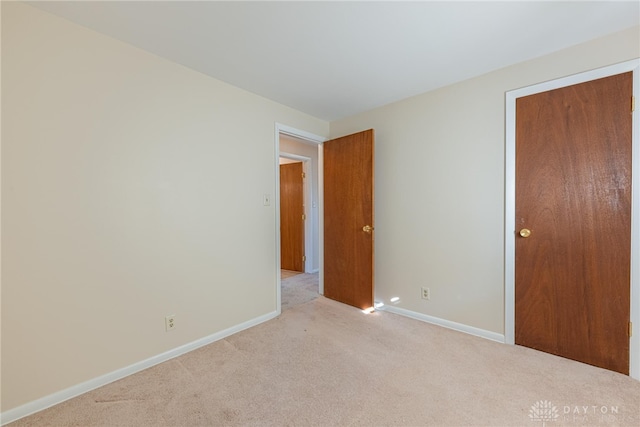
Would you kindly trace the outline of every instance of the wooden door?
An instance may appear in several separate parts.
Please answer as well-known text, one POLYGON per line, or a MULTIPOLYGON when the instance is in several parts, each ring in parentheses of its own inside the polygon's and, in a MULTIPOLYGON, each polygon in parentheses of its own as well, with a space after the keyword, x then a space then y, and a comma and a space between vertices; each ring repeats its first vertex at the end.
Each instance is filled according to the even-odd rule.
POLYGON ((287 270, 304 272, 304 227, 303 174, 303 165, 301 161, 296 163, 284 164, 280 165, 280 205, 281 247, 281 268, 287 270))
POLYGON ((373 307, 374 253, 374 136, 373 129, 328 141, 323 144, 324 178, 324 296, 363 309, 373 307))
POLYGON ((515 343, 625 374, 629 373, 629 344, 630 296, 631 185, 632 73, 622 74, 520 98, 516 102, 516 156, 515 343))

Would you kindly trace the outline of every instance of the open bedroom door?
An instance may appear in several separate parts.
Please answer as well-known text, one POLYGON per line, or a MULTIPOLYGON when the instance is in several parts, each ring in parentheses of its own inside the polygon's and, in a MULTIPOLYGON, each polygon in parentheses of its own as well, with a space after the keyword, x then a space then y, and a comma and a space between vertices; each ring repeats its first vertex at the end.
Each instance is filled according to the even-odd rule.
POLYGON ((373 306, 374 284, 374 133, 372 129, 328 141, 323 144, 324 202, 324 296, 364 310, 373 306))

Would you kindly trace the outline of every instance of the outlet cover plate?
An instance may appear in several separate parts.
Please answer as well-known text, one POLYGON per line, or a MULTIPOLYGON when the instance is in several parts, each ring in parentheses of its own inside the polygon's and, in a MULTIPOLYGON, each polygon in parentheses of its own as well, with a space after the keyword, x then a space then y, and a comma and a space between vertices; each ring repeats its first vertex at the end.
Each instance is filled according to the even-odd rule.
POLYGON ((176 325, 175 320, 176 315, 170 315, 165 317, 165 324, 167 333, 169 331, 170 331, 174 330, 176 325))

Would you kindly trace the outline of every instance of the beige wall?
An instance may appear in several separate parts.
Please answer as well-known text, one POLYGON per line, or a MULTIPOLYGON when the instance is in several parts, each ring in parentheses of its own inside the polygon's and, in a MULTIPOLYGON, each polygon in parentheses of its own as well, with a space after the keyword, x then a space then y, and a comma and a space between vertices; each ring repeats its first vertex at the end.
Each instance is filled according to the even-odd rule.
POLYGON ((264 193, 275 195, 275 122, 327 136, 328 124, 20 3, 2 3, 2 412, 276 310, 275 206, 263 207, 264 193), (176 314, 177 330, 165 333, 164 316, 176 314))
POLYGON ((397 307, 501 334, 504 333, 504 258, 505 114, 505 91, 640 57, 640 27, 635 28, 491 73, 342 120, 331 123, 331 136, 335 137, 370 128, 376 129, 376 298, 388 304, 391 297, 400 297, 397 307), (431 301, 420 299, 420 286, 431 287, 431 301))

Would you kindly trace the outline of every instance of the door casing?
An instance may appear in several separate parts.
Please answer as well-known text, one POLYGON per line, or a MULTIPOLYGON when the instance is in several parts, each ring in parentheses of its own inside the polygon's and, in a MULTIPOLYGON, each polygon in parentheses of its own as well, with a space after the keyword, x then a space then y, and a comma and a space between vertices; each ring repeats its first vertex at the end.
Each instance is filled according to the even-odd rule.
MULTIPOLYGON (((516 230, 515 217, 515 134, 516 100, 521 97, 577 84, 630 71, 633 71, 633 95, 637 101, 640 97, 640 59, 629 61, 507 92, 506 97, 506 136, 505 159, 505 322, 505 343, 515 345, 515 241, 514 234, 516 230)), ((640 110, 636 107, 632 117, 632 178, 631 253, 630 316, 634 331, 630 339, 629 372, 632 378, 640 380, 640 236, 640 136, 638 130, 640 122, 640 110)))

